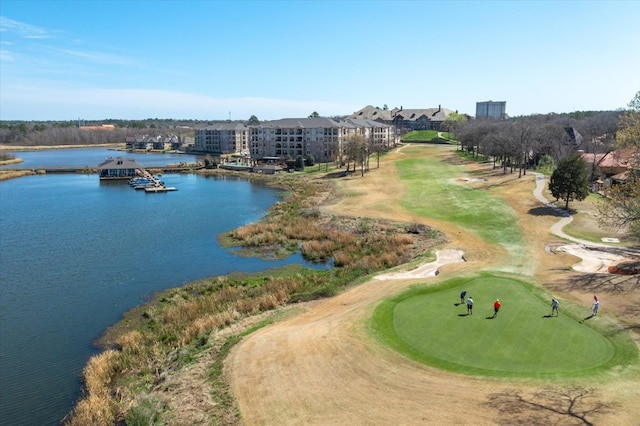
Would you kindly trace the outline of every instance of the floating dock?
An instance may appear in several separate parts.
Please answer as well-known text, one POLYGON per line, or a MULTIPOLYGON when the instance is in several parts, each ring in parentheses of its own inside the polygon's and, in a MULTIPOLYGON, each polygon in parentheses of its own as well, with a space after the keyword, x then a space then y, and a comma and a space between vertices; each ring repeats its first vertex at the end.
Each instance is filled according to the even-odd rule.
POLYGON ((157 193, 162 192, 177 191, 177 188, 173 187, 160 186, 156 187, 150 187, 144 188, 144 191, 148 193, 157 193))
POLYGON ((154 176, 150 173, 145 170, 142 178, 146 181, 139 185, 131 185, 137 190, 143 190, 148 193, 162 193, 171 191, 175 191, 178 189, 174 187, 165 187, 164 182, 154 176))

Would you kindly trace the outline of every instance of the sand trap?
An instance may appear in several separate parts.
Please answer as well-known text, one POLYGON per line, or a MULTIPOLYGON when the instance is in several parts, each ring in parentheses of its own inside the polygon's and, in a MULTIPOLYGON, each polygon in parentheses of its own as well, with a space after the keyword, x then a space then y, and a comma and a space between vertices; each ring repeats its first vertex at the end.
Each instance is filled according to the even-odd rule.
POLYGON ((586 273, 608 273, 608 268, 621 262, 626 260, 630 260, 630 258, 622 255, 603 250, 604 249, 585 246, 581 244, 568 244, 556 248, 555 252, 564 252, 581 258, 582 261, 572 266, 573 270, 586 273))
POLYGON ((384 274, 376 276, 375 279, 384 281, 385 280, 405 279, 418 278, 432 277, 439 274, 439 267, 448 264, 461 262, 465 261, 463 251, 455 249, 445 249, 436 252, 437 260, 433 262, 419 266, 418 268, 408 271, 404 271, 384 274))

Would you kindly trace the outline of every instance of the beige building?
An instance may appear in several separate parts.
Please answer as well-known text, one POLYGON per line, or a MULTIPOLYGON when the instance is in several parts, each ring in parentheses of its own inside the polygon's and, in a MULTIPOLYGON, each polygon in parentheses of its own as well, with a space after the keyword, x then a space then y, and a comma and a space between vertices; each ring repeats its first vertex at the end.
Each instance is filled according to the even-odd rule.
POLYGON ((236 153, 248 153, 248 139, 249 129, 245 124, 234 122, 227 122, 218 124, 201 129, 195 129, 195 141, 194 150, 200 152, 208 152, 217 155, 236 153))
POLYGON ((292 118, 269 121, 256 125, 250 126, 249 135, 249 151, 252 159, 258 161, 264 158, 294 159, 301 155, 304 159, 312 155, 317 162, 325 162, 334 161, 341 155, 343 144, 350 136, 358 134, 362 135, 371 143, 379 144, 384 147, 389 147, 394 143, 392 126, 370 120, 356 119, 341 121, 323 117, 316 117, 312 118, 292 118))

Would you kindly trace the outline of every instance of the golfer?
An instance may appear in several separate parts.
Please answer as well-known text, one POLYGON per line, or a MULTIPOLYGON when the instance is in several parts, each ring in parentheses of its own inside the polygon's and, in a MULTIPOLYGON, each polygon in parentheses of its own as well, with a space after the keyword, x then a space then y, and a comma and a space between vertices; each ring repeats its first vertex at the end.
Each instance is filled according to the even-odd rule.
POLYGON ((495 318, 497 315, 501 307, 501 303, 498 298, 494 303, 494 313, 493 317, 495 318))
POLYGON ((467 311, 468 315, 472 315, 473 304, 473 300, 471 296, 470 295, 467 299, 466 303, 467 305, 467 311))
POLYGON ((463 290, 460 294, 460 300, 461 300, 460 304, 464 304, 465 297, 467 292, 465 291, 467 290, 463 290))
POLYGON ((558 316, 559 310, 559 301, 554 298, 551 302, 552 312, 551 314, 553 317, 554 311, 557 317, 558 316))
POLYGON ((593 316, 597 316, 598 311, 599 307, 599 300, 598 298, 594 296, 595 300, 593 304, 592 314, 593 316))

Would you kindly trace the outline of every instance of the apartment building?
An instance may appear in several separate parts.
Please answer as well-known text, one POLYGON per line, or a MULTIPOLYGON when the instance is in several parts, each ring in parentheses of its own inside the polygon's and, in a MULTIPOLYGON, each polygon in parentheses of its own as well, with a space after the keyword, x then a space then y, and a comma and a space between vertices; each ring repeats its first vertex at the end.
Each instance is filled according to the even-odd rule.
POLYGON ((247 153, 249 148, 248 141, 249 129, 246 125, 236 122, 227 122, 218 124, 195 130, 195 143, 194 150, 200 152, 207 152, 216 155, 235 153, 247 153))
POLYGON ((252 159, 257 160, 267 157, 276 157, 282 159, 313 156, 317 162, 325 162, 334 161, 341 155, 343 144, 352 135, 361 134, 369 141, 385 147, 391 146, 394 133, 390 125, 369 120, 349 119, 345 121, 322 117, 314 117, 312 118, 292 118, 270 121, 249 127, 249 151, 252 159))
POLYGON ((485 101, 483 102, 476 102, 476 118, 482 118, 505 119, 506 117, 506 101, 485 101))

